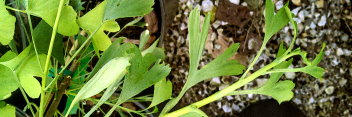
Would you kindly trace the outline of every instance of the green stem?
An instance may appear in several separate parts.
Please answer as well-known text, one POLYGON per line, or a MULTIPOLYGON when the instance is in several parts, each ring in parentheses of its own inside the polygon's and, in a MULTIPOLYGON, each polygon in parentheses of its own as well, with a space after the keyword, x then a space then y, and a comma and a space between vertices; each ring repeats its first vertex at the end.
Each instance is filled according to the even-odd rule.
POLYGON ((82 50, 85 46, 86 45, 88 44, 91 39, 100 28, 102 25, 100 25, 99 28, 98 28, 90 35, 89 36, 81 46, 74 54, 69 60, 58 74, 60 74, 58 75, 55 75, 55 77, 50 83, 44 90, 46 91, 47 90, 54 84, 55 84, 59 77, 57 77, 61 74, 63 73, 63 72, 70 64, 75 58, 82 50))
POLYGON ((266 45, 267 41, 265 41, 265 38, 264 40, 259 51, 251 63, 248 67, 247 69, 241 77, 240 79, 241 79, 245 78, 249 71, 252 69, 256 62, 259 58, 263 51, 266 45))
POLYGON ((39 116, 39 117, 43 117, 45 110, 45 89, 46 83, 48 72, 50 60, 52 52, 55 39, 59 22, 61 15, 61 13, 65 0, 60 0, 60 4, 59 5, 58 10, 55 21, 53 28, 53 29, 50 42, 48 53, 46 60, 44 72, 44 75, 42 79, 42 83, 40 103, 39 116))
POLYGON ((17 9, 7 6, 5 6, 5 8, 13 11, 24 13, 26 13, 26 11, 17 9))
POLYGON ((221 98, 230 94, 237 89, 252 81, 256 78, 266 73, 266 71, 267 71, 279 64, 281 63, 277 61, 273 61, 273 62, 255 72, 247 77, 243 79, 241 79, 235 83, 224 89, 219 91, 212 95, 204 99, 194 103, 190 105, 173 112, 168 114, 164 115, 164 117, 174 117, 178 115, 182 115, 187 113, 190 109, 195 107, 198 108, 203 106, 207 104, 215 101, 221 99, 221 98))

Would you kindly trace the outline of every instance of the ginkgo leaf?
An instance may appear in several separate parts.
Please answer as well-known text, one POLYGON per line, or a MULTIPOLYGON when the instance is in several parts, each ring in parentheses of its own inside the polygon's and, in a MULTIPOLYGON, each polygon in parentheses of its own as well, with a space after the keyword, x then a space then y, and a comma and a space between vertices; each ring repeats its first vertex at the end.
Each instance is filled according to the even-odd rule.
POLYGON ((16 57, 17 56, 16 53, 12 52, 13 51, 9 51, 7 52, 3 55, 1 56, 0 61, 1 62, 9 61, 10 60, 16 57))
POLYGON ((11 97, 11 92, 15 91, 19 86, 18 81, 17 83, 16 78, 15 74, 16 75, 11 69, 4 65, 3 66, 0 62, 0 72, 1 70, 0 77, 0 84, 1 88, 0 95, 0 100, 2 100, 8 98, 10 95, 11 97))
POLYGON ((120 28, 116 21, 114 20, 103 21, 103 17, 105 8, 107 2, 105 1, 104 1, 97 6, 86 14, 78 19, 78 22, 81 27, 89 33, 93 33, 96 29, 97 31, 93 37, 92 42, 94 47, 96 51, 99 50, 104 51, 111 45, 111 41, 109 37, 104 33, 104 31, 115 32, 120 30, 120 28))
POLYGON ((15 25, 16 19, 14 16, 10 15, 8 11, 6 10, 5 6, 5 2, 4 0, 0 0, 0 32, 0 43, 3 45, 8 45, 13 38, 14 33, 15 29, 15 25))
POLYGON ((8 104, 5 105, 7 106, 1 107, 0 108, 0 115, 4 117, 16 117, 16 108, 15 107, 8 104))
POLYGON ((265 14, 265 31, 264 42, 266 42, 276 33, 286 25, 287 25, 290 20, 288 16, 286 14, 285 8, 286 6, 279 9, 279 10, 275 15, 274 8, 274 2, 273 4, 272 0, 266 0, 265 7, 266 7, 265 14))
POLYGON ((148 108, 154 107, 155 106, 166 100, 171 98, 172 92, 172 85, 171 81, 164 79, 162 79, 162 80, 155 84, 154 87, 154 92, 152 101, 149 107, 148 108))
MULTIPOLYGON (((58 0, 29 0, 29 6, 27 10, 29 13, 35 16, 37 16, 41 18, 51 26, 53 26, 55 22, 56 16, 57 14, 60 1, 58 0)), ((78 33, 79 31, 79 27, 77 23, 76 22, 77 13, 75 11, 71 6, 63 6, 61 13, 61 16, 58 25, 58 33, 59 33, 66 36, 72 36, 78 33)))
POLYGON ((288 80, 284 80, 286 81, 280 81, 274 84, 270 85, 264 86, 258 89, 257 92, 259 94, 267 95, 272 97, 280 103, 284 102, 285 101, 291 100, 294 94, 293 94, 292 90, 295 86, 295 85, 292 81, 288 80))
POLYGON ((33 55, 28 58, 28 59, 23 61, 21 65, 16 69, 20 82, 21 85, 30 98, 37 98, 40 96, 41 90, 41 86, 40 82, 34 77, 39 77, 43 78, 44 76, 43 70, 45 61, 46 61, 46 55, 42 54, 38 55, 40 63, 41 61, 41 67, 36 56, 33 53, 33 55))
POLYGON ((120 18, 130 17, 143 16, 147 14, 153 10, 152 7, 154 4, 154 0, 107 0, 108 5, 107 3, 105 10, 104 17, 104 21, 107 20, 112 20, 120 18))
POLYGON ((323 74, 324 76, 324 71, 326 71, 322 68, 317 66, 309 65, 311 66, 307 66, 302 69, 301 68, 301 72, 307 73, 307 74, 311 75, 316 78, 320 78, 318 79, 322 78, 323 74))

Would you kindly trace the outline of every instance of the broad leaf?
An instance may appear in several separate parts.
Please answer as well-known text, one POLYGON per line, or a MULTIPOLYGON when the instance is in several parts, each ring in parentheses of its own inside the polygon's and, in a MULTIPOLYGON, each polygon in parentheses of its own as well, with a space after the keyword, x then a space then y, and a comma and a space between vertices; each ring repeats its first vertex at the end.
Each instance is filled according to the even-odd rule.
POLYGON ((152 7, 154 4, 154 0, 107 0, 108 5, 107 3, 105 10, 104 17, 104 21, 107 20, 112 20, 120 18, 130 17, 143 16, 147 14, 153 10, 152 7))
POLYGON ((120 86, 121 82, 119 81, 115 81, 115 83, 114 84, 109 86, 106 90, 103 95, 98 102, 98 103, 93 106, 85 116, 84 114, 84 117, 88 117, 103 104, 115 93, 116 89, 120 86))
POLYGON ((37 57, 33 53, 33 55, 28 58, 28 59, 23 61, 16 71, 19 71, 17 72, 20 82, 21 86, 22 86, 29 97, 33 98, 37 98, 40 96, 41 90, 41 85, 37 79, 34 76, 43 78, 44 76, 43 72, 44 64, 46 60, 46 55, 40 54, 39 56, 38 54, 39 60, 42 64, 42 66, 39 65, 37 57))
POLYGON ((257 90, 257 93, 260 94, 267 95, 272 97, 280 103, 285 102, 283 101, 287 101, 291 99, 292 99, 293 95, 292 89, 293 89, 295 85, 292 81, 288 80, 284 80, 286 81, 280 81, 274 84, 268 85, 261 88, 257 90))
POLYGON ((16 117, 16 112, 15 114, 16 110, 15 107, 8 104, 4 107, 0 107, 0 115, 4 117, 16 117))
POLYGON ((189 108, 191 109, 191 112, 184 114, 178 117, 208 117, 203 111, 197 108, 193 107, 189 108))
POLYGON ((6 10, 5 6, 5 2, 4 0, 0 0, 0 32, 0 44, 4 45, 8 45, 13 38, 14 33, 15 29, 15 25, 16 19, 14 16, 10 15, 8 11, 6 10))
POLYGON ((320 78, 318 79, 322 78, 323 74, 324 76, 324 69, 320 67, 316 66, 309 65, 311 66, 307 66, 302 69, 301 72, 307 73, 307 74, 311 75, 316 78, 320 78))
POLYGON ((235 53, 239 47, 239 43, 231 45, 224 53, 223 53, 218 57, 214 60, 210 62, 210 63, 206 65, 198 71, 196 73, 198 74, 193 79, 189 79, 188 78, 189 82, 194 82, 190 84, 195 84, 201 81, 211 78, 215 77, 224 76, 237 75, 242 73, 245 68, 245 67, 235 60, 229 60, 235 53))
POLYGON ((172 94, 172 85, 171 81, 164 79, 160 80, 162 81, 157 82, 154 86, 154 93, 152 101, 149 107, 148 108, 154 107, 155 106, 166 100, 170 99, 172 94))
MULTIPOLYGON (((127 71, 127 67, 131 66, 130 65, 129 58, 127 57, 118 57, 111 60, 106 64, 89 80, 80 90, 73 100, 69 109, 68 110, 69 113, 70 111, 77 102, 83 99, 85 99, 95 95, 99 93, 108 87, 115 83, 120 81, 125 75, 127 71)), ((67 117, 68 113, 66 113, 67 117)))
MULTIPOLYGON (((47 54, 49 48, 50 38, 51 40, 52 29, 47 23, 42 20, 39 23, 35 28, 33 34, 34 41, 36 45, 38 53, 41 54, 47 54)), ((57 34, 55 38, 55 40, 52 52, 52 56, 62 64, 64 64, 64 49, 63 45, 62 36, 58 34, 57 34)))
POLYGON ((11 92, 15 91, 19 86, 18 82, 16 80, 16 76, 15 76, 16 74, 9 68, 8 67, 1 64, 0 65, 0 84, 1 88, 0 95, 0 100, 2 100, 8 98, 10 95, 11 97, 11 92))
MULTIPOLYGON (((41 18, 51 26, 53 26, 55 22, 56 17, 60 1, 58 0, 29 0, 29 6, 27 10, 28 13, 29 11, 31 15, 37 16, 41 18)), ((79 31, 79 27, 76 22, 77 13, 75 11, 71 6, 63 6, 61 13, 61 16, 59 22, 58 29, 58 33, 59 33, 66 36, 72 36, 78 33, 79 31)))
POLYGON ((1 62, 9 61, 10 60, 16 57, 17 56, 16 53, 12 52, 13 51, 9 51, 7 52, 3 55, 1 56, 0 61, 1 62))
POLYGON ((288 7, 286 6, 282 7, 275 15, 274 12, 274 2, 273 4, 272 0, 266 0, 266 5, 265 3, 266 8, 265 13, 265 33, 264 42, 266 42, 276 33, 286 25, 287 25, 290 20, 288 16, 286 14, 285 7, 288 7))
POLYGON ((107 2, 105 1, 104 1, 97 6, 82 17, 81 16, 78 20, 79 25, 90 34, 97 30, 97 31, 93 37, 92 42, 96 51, 99 50, 104 51, 111 45, 111 41, 109 37, 104 33, 104 31, 115 32, 119 30, 120 30, 120 28, 118 24, 113 20, 103 21, 103 17, 105 8, 107 2))
POLYGON ((159 61, 155 62, 155 57, 150 54, 147 54, 147 55, 143 57, 137 52, 131 61, 132 64, 129 71, 130 71, 125 78, 121 94, 120 95, 117 104, 121 104, 121 103, 126 101, 130 98, 138 94, 147 88, 153 85, 158 82, 164 78, 170 73, 171 69, 170 67, 164 64, 160 64, 159 61), (150 66, 154 63, 152 67, 150 66))

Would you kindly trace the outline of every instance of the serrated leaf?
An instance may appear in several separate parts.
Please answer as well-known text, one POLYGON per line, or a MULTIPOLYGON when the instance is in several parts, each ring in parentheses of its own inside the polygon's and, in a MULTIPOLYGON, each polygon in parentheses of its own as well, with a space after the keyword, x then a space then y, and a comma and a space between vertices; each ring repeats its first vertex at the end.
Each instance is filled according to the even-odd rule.
POLYGON ((105 10, 104 17, 104 21, 107 20, 112 20, 120 18, 130 17, 143 16, 147 14, 153 10, 152 7, 154 4, 154 0, 107 0, 108 5, 107 3, 105 10))
POLYGON ((295 86, 295 85, 292 81, 288 80, 284 80, 286 81, 280 81, 274 84, 270 85, 264 86, 258 89, 257 92, 259 94, 267 95, 272 97, 280 103, 285 102, 283 101, 288 101, 292 98, 294 94, 293 94, 292 90, 295 86))
POLYGON ((131 61, 132 64, 130 70, 129 74, 125 78, 121 94, 120 95, 117 104, 120 104, 126 101, 130 98, 138 94, 147 88, 153 85, 159 81, 163 78, 164 78, 170 73, 171 69, 168 65, 161 64, 150 58, 148 58, 152 56, 147 56, 151 54, 147 54, 142 60, 141 55, 139 55, 135 56, 131 61), (155 63, 149 70, 147 69, 154 63, 155 63))
POLYGON ((5 1, 1 0, 0 1, 0 33, 0 43, 3 45, 8 45, 13 38, 14 33, 15 29, 15 25, 16 19, 14 16, 10 15, 8 11, 6 10, 5 5, 5 1))
POLYGON ((70 4, 74 9, 75 10, 79 12, 82 10, 86 9, 82 6, 85 2, 80 1, 82 0, 70 0, 70 4))
POLYGON ((16 71, 19 71, 17 72, 19 79, 20 83, 23 88, 30 98, 37 98, 40 96, 41 90, 41 85, 37 79, 33 76, 44 78, 44 74, 42 70, 44 68, 44 64, 46 60, 46 55, 40 54, 39 56, 38 54, 39 60, 42 64, 42 67, 38 62, 37 58, 33 53, 33 55, 28 58, 28 59, 23 61, 23 62, 18 68, 16 71))
POLYGON ((4 117, 16 117, 16 113, 15 113, 16 111, 15 107, 8 104, 4 107, 1 107, 0 110, 0 115, 4 117))
POLYGON ((229 60, 229 58, 233 56, 237 51, 239 47, 239 44, 237 43, 232 45, 227 49, 226 49, 224 53, 223 53, 218 57, 214 60, 210 62, 210 63, 206 65, 198 71, 195 73, 197 73, 196 77, 193 78, 195 79, 188 79, 190 83, 191 84, 195 84, 201 81, 211 78, 215 77, 224 76, 237 75, 242 73, 245 68, 245 67, 235 60, 229 60))
POLYGON ((280 9, 275 15, 274 12, 274 2, 273 4, 272 0, 266 0, 265 8, 266 6, 265 15, 265 33, 264 42, 266 42, 276 33, 286 25, 287 25, 290 20, 288 16, 286 14, 285 7, 287 6, 280 8, 280 9))
POLYGON ((0 64, 0 84, 1 88, 0 95, 0 100, 2 100, 8 98, 11 94, 11 92, 15 91, 19 86, 18 82, 16 81, 16 77, 14 72, 11 69, 4 65, 0 64))
POLYGON ((320 67, 316 66, 315 66, 309 65, 311 66, 307 66, 305 67, 300 71, 306 73, 316 78, 320 78, 318 79, 322 78, 323 74, 324 76, 324 69, 320 67))
POLYGON ((152 101, 149 107, 148 108, 154 107, 155 106, 166 100, 170 99, 172 94, 172 85, 171 81, 164 79, 160 80, 162 81, 157 82, 154 86, 154 93, 152 101))
MULTIPOLYGON (((42 20, 43 21, 40 21, 38 25, 34 28, 33 37, 34 40, 39 54, 47 54, 49 48, 50 38, 51 40, 52 28, 47 23, 42 20)), ((52 56, 62 64, 64 64, 64 49, 63 45, 62 36, 59 34, 57 34, 55 38, 54 44, 52 52, 52 56)))
POLYGON ((93 37, 92 42, 96 51, 99 50, 104 51, 111 45, 111 41, 109 37, 106 35, 104 31, 115 32, 119 30, 120 30, 120 28, 118 24, 113 20, 103 21, 103 17, 105 8, 107 2, 105 1, 104 1, 97 6, 86 14, 78 19, 78 22, 81 27, 89 33, 93 33, 94 31, 98 29, 98 30, 93 37))
MULTIPOLYGON (((29 6, 27 10, 28 13, 29 11, 31 15, 37 16, 41 18, 47 23, 51 26, 53 26, 55 22, 56 17, 60 1, 58 0, 29 0, 29 6)), ((61 13, 61 16, 58 24, 58 33, 59 33, 66 36, 72 36, 78 33, 79 31, 79 27, 77 23, 76 22, 77 13, 75 11, 71 6, 63 6, 61 13)))

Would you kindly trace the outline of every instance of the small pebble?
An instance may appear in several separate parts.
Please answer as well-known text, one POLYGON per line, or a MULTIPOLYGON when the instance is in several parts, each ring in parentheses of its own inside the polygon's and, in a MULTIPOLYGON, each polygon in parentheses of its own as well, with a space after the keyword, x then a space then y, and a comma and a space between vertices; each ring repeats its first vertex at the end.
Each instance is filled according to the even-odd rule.
POLYGON ((325 15, 323 15, 319 21, 318 24, 318 26, 325 26, 326 24, 326 20, 327 20, 325 15))
POLYGON ((341 78, 343 79, 339 80, 339 84, 342 88, 347 82, 348 81, 344 78, 341 78))
POLYGON ((294 103, 300 105, 298 104, 302 104, 302 101, 300 99, 296 98, 294 98, 293 101, 294 103))
MULTIPOLYGON (((263 78, 261 79, 256 79, 256 80, 258 87, 259 87, 265 84, 267 80, 268 79, 263 78)), ((264 54, 263 53, 263 55, 264 55, 264 54)))
POLYGON ((203 1, 202 2, 202 9, 204 12, 208 12, 212 11, 212 10, 214 6, 212 2, 213 1, 207 0, 203 1))
POLYGON ((299 6, 301 5, 301 0, 291 0, 294 5, 299 6))
POLYGON ((352 52, 352 51, 351 51, 347 49, 343 49, 344 55, 346 56, 350 56, 352 52))
POLYGON ((235 104, 233 104, 232 107, 235 111, 239 112, 241 110, 239 106, 235 104))
POLYGON ((231 107, 227 105, 223 105, 225 106, 222 106, 223 111, 226 113, 228 113, 232 111, 231 107))
POLYGON ((316 28, 316 24, 313 22, 311 22, 310 27, 310 28, 315 29, 316 28))
POLYGON ((217 85, 221 84, 220 78, 218 77, 216 77, 214 78, 210 81, 211 86, 212 85, 217 85))
POLYGON ((344 51, 340 48, 339 47, 336 51, 337 56, 339 56, 344 55, 344 51))
POLYGON ((238 5, 240 4, 240 0, 230 0, 231 3, 238 5))
POLYGON ((278 10, 284 6, 282 5, 284 5, 282 1, 277 1, 275 5, 276 5, 276 9, 278 10))
POLYGON ((334 87, 333 86, 329 86, 329 87, 325 89, 325 93, 329 95, 331 95, 334 91, 334 87))
POLYGON ((311 104, 315 102, 314 98, 312 97, 310 97, 308 104, 311 104))
POLYGON ((323 8, 324 6, 324 0, 319 0, 315 2, 315 3, 318 9, 319 8, 323 8))
POLYGON ((341 40, 346 42, 347 41, 348 41, 349 36, 347 34, 343 34, 341 38, 341 40))
POLYGON ((286 72, 285 75, 286 78, 290 79, 294 79, 295 77, 295 72, 286 72))

